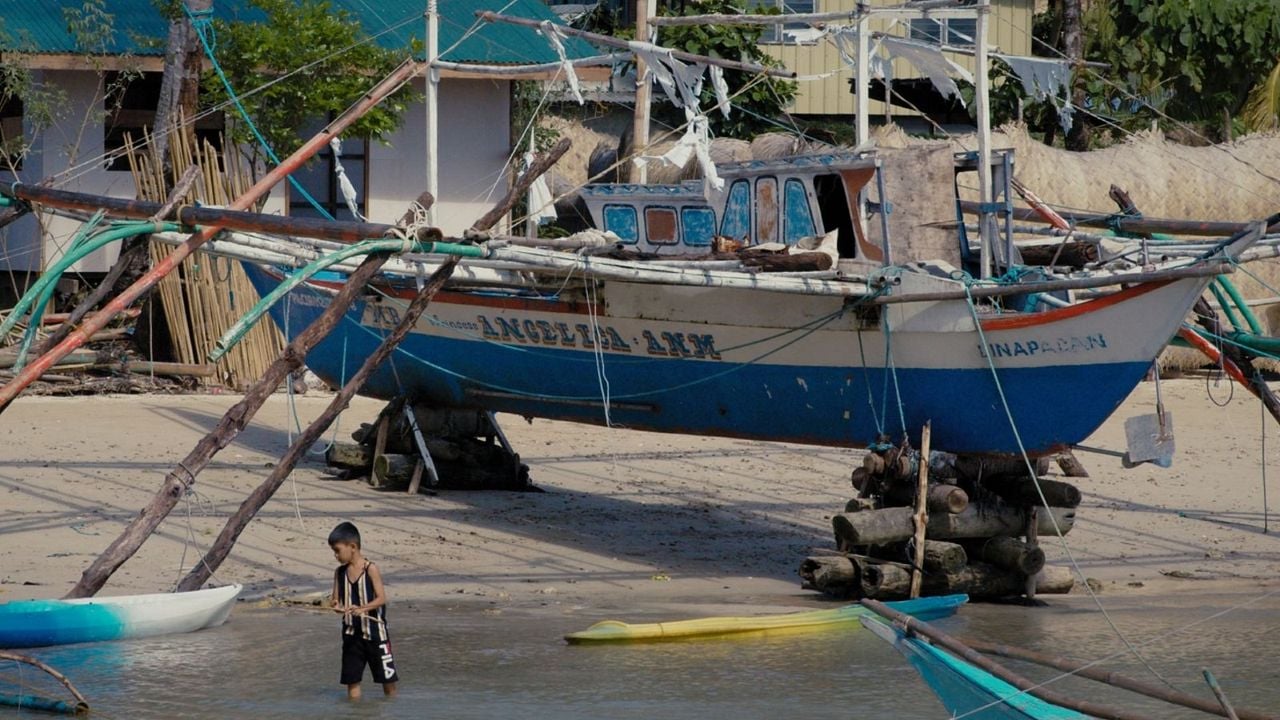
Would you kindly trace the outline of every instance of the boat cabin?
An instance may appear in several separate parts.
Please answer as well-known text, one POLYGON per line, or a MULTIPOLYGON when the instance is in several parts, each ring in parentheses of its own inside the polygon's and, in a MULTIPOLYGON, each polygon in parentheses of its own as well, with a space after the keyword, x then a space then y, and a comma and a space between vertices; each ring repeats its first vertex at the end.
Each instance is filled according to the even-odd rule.
MULTIPOLYGON (((883 166, 912 149, 871 152, 837 152, 716 165, 724 187, 704 195, 702 179, 667 185, 599 184, 585 186, 581 193, 594 227, 615 233, 624 247, 661 256, 711 253, 717 237, 748 245, 771 243, 794 245, 799 239, 838 231, 839 258, 877 264, 939 258, 934 251, 927 257, 917 257, 908 238, 890 245, 891 216, 896 206, 900 217, 908 214, 918 223, 959 219, 960 233, 949 230, 949 257, 958 268, 976 262, 976 243, 964 231, 959 202, 962 186, 975 186, 976 179, 961 181, 962 174, 978 174, 975 153, 942 154, 944 186, 934 189, 914 186, 912 176, 899 177, 895 201, 886 202, 885 175, 901 174, 883 166), (938 217, 922 218, 914 206, 929 206, 938 217), (946 205, 937 200, 943 192, 950 196, 946 205)), ((993 153, 992 192, 1002 213, 1009 203, 1009 180, 1012 175, 1012 149, 993 153)))

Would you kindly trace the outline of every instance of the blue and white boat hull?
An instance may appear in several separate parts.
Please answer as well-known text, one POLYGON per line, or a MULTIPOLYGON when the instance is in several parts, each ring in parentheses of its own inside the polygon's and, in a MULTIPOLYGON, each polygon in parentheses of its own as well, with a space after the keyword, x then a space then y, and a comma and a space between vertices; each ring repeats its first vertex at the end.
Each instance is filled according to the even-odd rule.
MULTIPOLYGON (((1001 389, 1027 452, 1040 456, 1083 441, 1122 403, 1175 332, 1207 281, 1194 278, 1140 284, 1106 297, 1054 311, 983 316, 984 344, 965 300, 870 306, 838 297, 611 281, 601 282, 595 295, 541 297, 529 292, 442 291, 390 359, 375 372, 361 392, 380 398, 404 396, 446 407, 473 407, 522 415, 657 431, 852 447, 872 444, 880 433, 914 436, 931 420, 933 448, 958 453, 1017 454, 1020 449, 1000 398, 1001 389)), ((374 286, 348 310, 335 330, 309 353, 306 364, 329 384, 342 385, 398 321, 416 290, 411 284, 374 286)), ((342 279, 305 282, 272 309, 272 317, 290 339, 321 315, 342 279)), ((920 273, 903 273, 902 292, 955 289, 958 283, 920 273)), ((250 279, 264 294, 283 277, 278 270, 246 264, 250 279)))

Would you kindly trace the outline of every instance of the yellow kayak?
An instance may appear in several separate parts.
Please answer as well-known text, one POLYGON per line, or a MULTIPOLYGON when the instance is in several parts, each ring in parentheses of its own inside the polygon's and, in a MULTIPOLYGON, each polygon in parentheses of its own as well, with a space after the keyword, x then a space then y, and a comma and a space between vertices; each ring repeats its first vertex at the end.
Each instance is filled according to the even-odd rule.
MULTIPOLYGON (((571 644, 666 641, 787 630, 807 630, 829 626, 857 623, 859 618, 873 613, 860 605, 854 604, 832 609, 770 615, 738 617, 713 617, 658 623, 634 624, 611 620, 596 623, 585 630, 566 635, 565 640, 571 644)), ((967 600, 967 595, 959 594, 886 603, 890 607, 917 618, 928 621, 950 616, 967 600)))

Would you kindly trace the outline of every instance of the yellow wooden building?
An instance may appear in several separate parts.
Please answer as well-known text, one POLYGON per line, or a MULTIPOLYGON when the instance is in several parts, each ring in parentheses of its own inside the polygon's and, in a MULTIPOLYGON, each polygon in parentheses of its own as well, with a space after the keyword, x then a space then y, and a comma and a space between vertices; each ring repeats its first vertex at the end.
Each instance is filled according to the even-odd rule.
MULTIPOLYGON (((761 44, 763 49, 801 77, 796 98, 790 110, 793 114, 807 116, 852 116, 855 111, 855 99, 848 84, 854 72, 842 59, 834 45, 826 39, 808 40, 807 26, 798 25, 768 31, 761 44)), ((1003 54, 1032 55, 1032 28, 1035 0, 991 0, 991 15, 988 24, 987 42, 1003 54)), ((871 22, 871 30, 959 47, 973 46, 974 20, 931 20, 895 21, 878 18, 871 22)), ((777 0, 783 13, 820 13, 854 11, 858 0, 777 0)), ((905 60, 894 60, 893 77, 895 81, 921 78, 921 74, 905 60)), ((972 55, 956 52, 947 54, 956 63, 973 70, 972 55)), ((885 115, 884 103, 872 99, 869 107, 873 117, 885 115)), ((900 4, 902 0, 870 0, 871 6, 900 4)), ((891 109, 893 115, 915 115, 913 111, 898 106, 891 109)))

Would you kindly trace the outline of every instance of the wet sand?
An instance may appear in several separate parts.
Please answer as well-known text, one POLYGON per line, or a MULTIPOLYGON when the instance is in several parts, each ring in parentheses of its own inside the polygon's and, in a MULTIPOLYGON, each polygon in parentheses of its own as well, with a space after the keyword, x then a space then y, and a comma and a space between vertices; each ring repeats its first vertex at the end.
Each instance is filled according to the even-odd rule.
MULTIPOLYGON (((368 555, 382 565, 392 600, 471 602, 515 609, 570 605, 658 612, 683 608, 703 612, 800 606, 820 601, 818 595, 800 589, 795 569, 811 548, 831 548, 830 518, 852 494, 847 473, 860 460, 861 451, 643 433, 501 416, 505 430, 543 493, 443 492, 437 496, 377 492, 361 482, 331 480, 319 454, 301 466, 250 526, 216 579, 245 584, 247 597, 294 597, 326 591, 334 563, 324 540, 335 523, 351 519, 362 529, 368 555)), ((1085 498, 1066 544, 1086 575, 1100 581, 1103 595, 1218 593, 1260 594, 1279 587, 1280 532, 1263 533, 1260 404, 1239 388, 1225 408, 1211 402, 1202 379, 1165 381, 1165 401, 1173 415, 1179 449, 1172 468, 1121 468, 1124 418, 1154 411, 1154 387, 1144 383, 1077 454, 1093 476, 1076 480, 1085 498)), ((238 398, 232 394, 21 399, 4 414, 0 448, 0 600, 61 596, 155 492, 170 469, 238 398)), ((180 504, 160 530, 109 582, 105 594, 169 591, 286 447, 292 419, 286 395, 276 395, 243 434, 199 476, 196 495, 180 504)), ((340 438, 375 415, 380 404, 359 399, 341 420, 340 438)), ((329 396, 313 392, 297 399, 297 421, 304 425, 322 410, 329 396)), ((1043 539, 1051 562, 1066 563, 1066 552, 1059 540, 1043 539)), ((1267 427, 1269 458, 1280 445, 1275 427, 1267 427)), ((1212 393, 1221 402, 1229 391, 1223 384, 1212 393)))

